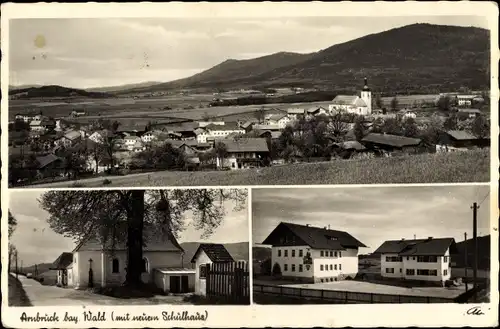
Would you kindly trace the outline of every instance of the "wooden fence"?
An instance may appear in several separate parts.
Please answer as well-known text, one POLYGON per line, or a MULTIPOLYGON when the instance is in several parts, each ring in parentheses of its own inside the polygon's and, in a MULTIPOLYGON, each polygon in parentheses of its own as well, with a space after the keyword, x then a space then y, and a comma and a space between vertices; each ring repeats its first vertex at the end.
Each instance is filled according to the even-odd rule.
POLYGON ((416 296, 398 295, 371 293, 327 290, 312 289, 278 286, 254 284, 252 292, 283 297, 287 297, 293 299, 306 299, 320 301, 324 301, 324 303, 343 304, 362 304, 385 303, 451 303, 455 301, 451 299, 423 296, 416 296))
POLYGON ((250 294, 249 271, 247 262, 240 261, 238 262, 217 263, 207 264, 206 289, 206 293, 208 298, 231 304, 250 304, 250 294))

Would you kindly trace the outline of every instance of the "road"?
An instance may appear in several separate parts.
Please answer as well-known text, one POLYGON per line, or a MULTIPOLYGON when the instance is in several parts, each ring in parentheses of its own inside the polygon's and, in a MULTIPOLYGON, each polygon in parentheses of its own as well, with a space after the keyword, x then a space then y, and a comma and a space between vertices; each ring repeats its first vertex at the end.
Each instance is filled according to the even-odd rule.
POLYGON ((149 298, 130 298, 124 299, 111 297, 83 290, 76 290, 70 287, 66 288, 41 284, 37 281, 20 275, 18 278, 22 285, 27 297, 33 306, 57 306, 61 305, 68 306, 108 305, 146 305, 169 304, 191 304, 185 300, 185 296, 180 295, 176 296, 166 296, 160 295, 149 298))

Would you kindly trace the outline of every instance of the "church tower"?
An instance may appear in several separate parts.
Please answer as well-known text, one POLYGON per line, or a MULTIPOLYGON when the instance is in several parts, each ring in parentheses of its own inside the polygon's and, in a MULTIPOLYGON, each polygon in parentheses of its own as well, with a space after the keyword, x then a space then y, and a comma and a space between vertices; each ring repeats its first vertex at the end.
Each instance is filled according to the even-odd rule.
POLYGON ((361 92, 361 99, 366 103, 368 112, 367 114, 370 115, 372 112, 372 97, 370 87, 369 89, 367 79, 365 76, 364 81, 364 86, 361 92))

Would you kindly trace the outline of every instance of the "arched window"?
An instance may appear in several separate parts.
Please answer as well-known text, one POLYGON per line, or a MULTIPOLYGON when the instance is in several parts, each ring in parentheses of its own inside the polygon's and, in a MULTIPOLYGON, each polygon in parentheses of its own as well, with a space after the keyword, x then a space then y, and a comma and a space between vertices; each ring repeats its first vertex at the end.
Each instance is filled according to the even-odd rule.
POLYGON ((142 272, 145 273, 149 273, 149 263, 147 259, 147 258, 144 257, 142 260, 142 272))
POLYGON ((119 260, 116 258, 115 257, 112 261, 112 273, 119 273, 119 260))

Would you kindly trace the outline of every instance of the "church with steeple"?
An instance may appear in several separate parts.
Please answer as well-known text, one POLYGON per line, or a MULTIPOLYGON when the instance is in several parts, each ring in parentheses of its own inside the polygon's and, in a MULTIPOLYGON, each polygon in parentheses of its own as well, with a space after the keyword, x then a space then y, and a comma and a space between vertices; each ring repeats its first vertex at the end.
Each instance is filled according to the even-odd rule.
POLYGON ((368 85, 368 81, 366 77, 364 79, 364 85, 361 91, 360 96, 356 95, 337 95, 329 106, 329 110, 331 114, 338 113, 351 113, 361 115, 370 115, 372 112, 372 98, 371 91, 368 85))

